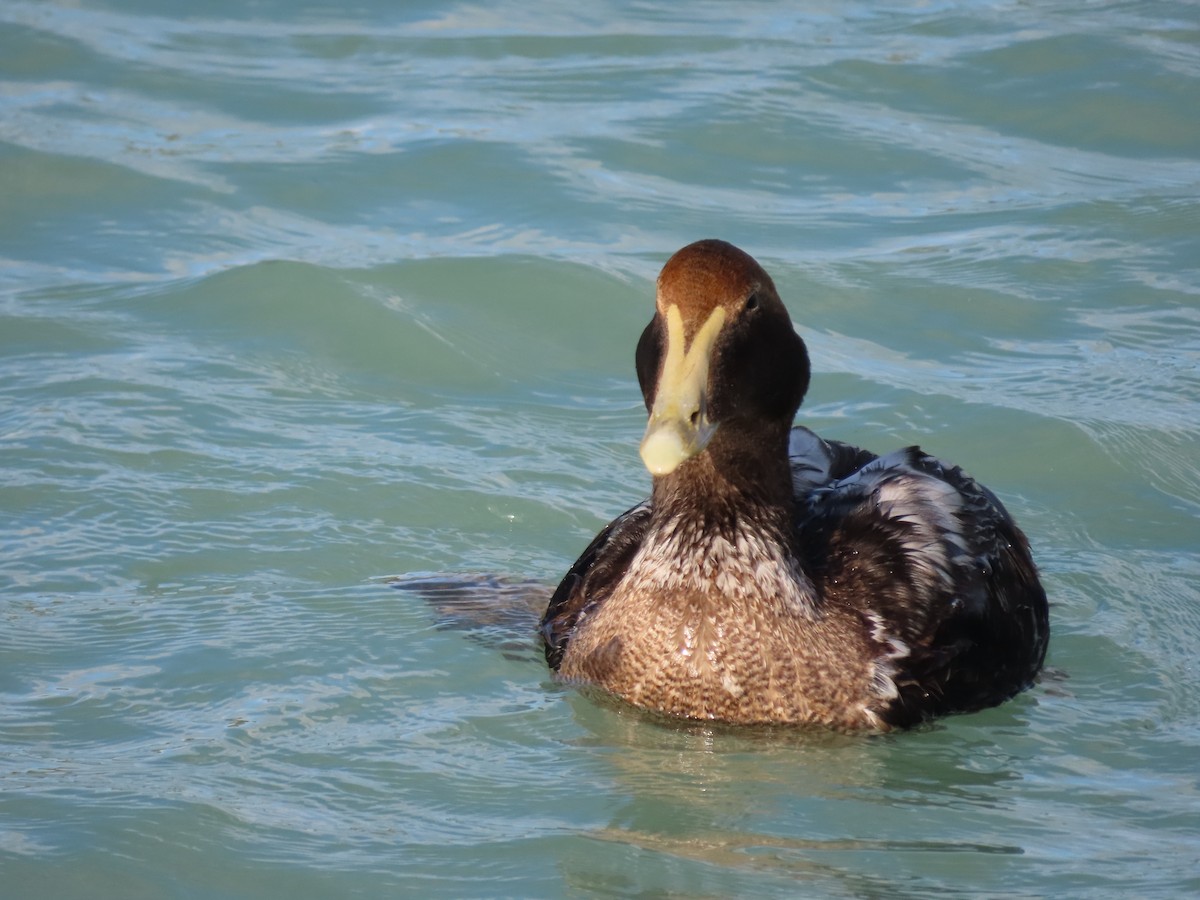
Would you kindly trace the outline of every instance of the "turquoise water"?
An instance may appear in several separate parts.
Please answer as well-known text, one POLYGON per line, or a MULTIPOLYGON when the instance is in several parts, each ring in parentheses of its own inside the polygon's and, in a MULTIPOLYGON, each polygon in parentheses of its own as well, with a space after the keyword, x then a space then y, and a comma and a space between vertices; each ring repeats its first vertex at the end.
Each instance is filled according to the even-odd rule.
POLYGON ((0 889, 6 897, 691 896, 1188 896, 1200 887, 1200 6, 1182 3, 499 4, 2 2, 0 25, 0 889), (824 434, 882 450, 915 442, 965 466, 1002 496, 1030 536, 1053 603, 1049 673, 1035 689, 1001 708, 883 739, 665 726, 553 684, 527 632, 505 619, 468 629, 388 579, 413 573, 498 574, 551 585, 601 525, 648 489, 635 449, 644 422, 631 359, 662 261, 679 246, 707 235, 736 241, 768 266, 815 358, 814 385, 800 419, 824 434))

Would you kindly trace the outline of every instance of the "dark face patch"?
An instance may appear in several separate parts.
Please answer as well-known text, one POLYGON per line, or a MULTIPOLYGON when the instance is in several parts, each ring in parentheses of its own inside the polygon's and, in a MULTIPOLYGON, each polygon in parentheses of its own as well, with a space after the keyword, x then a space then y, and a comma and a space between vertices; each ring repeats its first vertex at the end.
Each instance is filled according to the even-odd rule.
POLYGON ((665 349, 665 335, 660 317, 656 315, 643 331, 636 348, 635 359, 638 380, 647 410, 650 410, 653 404, 665 349))
POLYGON ((795 332, 787 316, 755 304, 727 324, 714 349, 713 367, 710 376, 710 408, 714 421, 719 423, 735 418, 791 422, 807 390, 810 368, 805 343, 795 332))

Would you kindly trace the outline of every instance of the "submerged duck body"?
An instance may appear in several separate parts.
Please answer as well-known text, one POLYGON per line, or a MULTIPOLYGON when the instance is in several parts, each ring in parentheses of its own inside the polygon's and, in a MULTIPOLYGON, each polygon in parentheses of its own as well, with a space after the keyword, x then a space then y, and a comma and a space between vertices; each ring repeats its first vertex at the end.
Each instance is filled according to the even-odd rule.
POLYGON ((726 242, 707 240, 684 247, 666 263, 658 280, 656 312, 637 346, 637 373, 650 418, 640 452, 653 477, 652 497, 613 520, 591 543, 558 586, 541 621, 547 661, 565 680, 594 685, 638 706, 673 716, 738 723, 805 724, 852 730, 881 730, 909 726, 937 715, 994 706, 1028 686, 1042 665, 1049 634, 1047 603, 1025 538, 995 495, 963 473, 913 447, 878 456, 791 425, 810 381, 807 352, 767 274, 750 256, 726 242))

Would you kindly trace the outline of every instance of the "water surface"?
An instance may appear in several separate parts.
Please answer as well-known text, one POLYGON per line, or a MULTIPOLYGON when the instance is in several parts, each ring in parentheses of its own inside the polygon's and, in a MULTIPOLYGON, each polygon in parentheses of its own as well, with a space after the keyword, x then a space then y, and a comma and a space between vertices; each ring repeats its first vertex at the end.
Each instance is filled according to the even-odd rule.
POLYGON ((685 4, 356 4, 7 2, 0 9, 0 871, 11 897, 650 896, 1180 896, 1200 891, 1200 452, 1200 12, 1178 3, 685 4), (412 573, 499 574, 551 585, 601 525, 648 489, 635 449, 644 422, 631 353, 651 310, 654 274, 673 249, 708 235, 738 242, 770 269, 814 358, 814 382, 800 420, 823 433, 880 450, 915 443, 965 466, 1003 498, 1031 538, 1053 605, 1049 673, 1035 689, 1001 708, 882 738, 666 726, 552 683, 531 639, 503 622, 465 632, 388 578, 412 573))

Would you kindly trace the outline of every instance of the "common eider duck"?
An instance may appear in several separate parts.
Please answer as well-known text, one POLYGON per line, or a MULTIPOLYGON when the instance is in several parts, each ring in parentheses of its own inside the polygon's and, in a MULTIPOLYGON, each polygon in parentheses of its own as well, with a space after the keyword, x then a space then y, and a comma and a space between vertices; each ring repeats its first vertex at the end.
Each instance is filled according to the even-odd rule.
POLYGON ((1042 665, 1049 636, 1047 601, 1025 537, 996 496, 961 470, 912 447, 879 456, 792 425, 811 378, 808 354, 768 274, 750 255, 722 240, 702 240, 675 252, 657 278, 656 312, 636 346, 636 370, 650 419, 639 452, 652 477, 652 495, 607 525, 566 573, 539 623, 548 665, 565 681, 598 687, 629 703, 667 716, 739 724, 799 724, 843 730, 882 731, 911 726, 935 716, 994 706, 1029 686, 1042 665))

